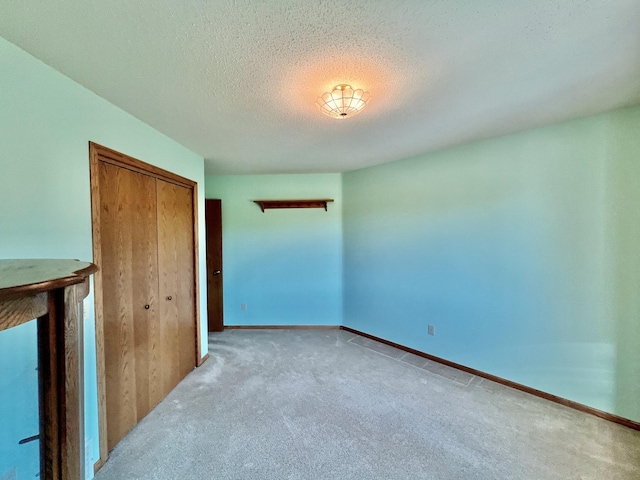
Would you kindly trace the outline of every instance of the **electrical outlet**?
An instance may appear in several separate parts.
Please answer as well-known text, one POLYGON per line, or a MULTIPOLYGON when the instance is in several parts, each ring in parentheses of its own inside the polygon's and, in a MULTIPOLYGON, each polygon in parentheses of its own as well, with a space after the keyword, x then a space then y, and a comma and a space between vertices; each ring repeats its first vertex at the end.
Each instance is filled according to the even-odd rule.
POLYGON ((430 335, 434 336, 435 334, 435 329, 434 325, 428 325, 428 335, 430 335))
POLYGON ((241 309, 242 311, 246 311, 247 310, 247 306, 246 303, 241 303, 241 309))

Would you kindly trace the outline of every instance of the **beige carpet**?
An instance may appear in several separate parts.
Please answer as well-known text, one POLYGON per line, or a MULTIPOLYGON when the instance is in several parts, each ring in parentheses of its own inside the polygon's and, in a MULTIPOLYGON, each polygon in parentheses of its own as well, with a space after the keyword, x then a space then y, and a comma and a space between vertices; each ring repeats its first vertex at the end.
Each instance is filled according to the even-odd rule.
POLYGON ((96 480, 123 479, 333 479, 546 480, 555 479, 640 480, 640 433, 589 415, 584 414, 423 359, 343 331, 335 330, 229 330, 210 336, 210 360, 193 372, 114 449, 108 462, 98 474, 96 480))

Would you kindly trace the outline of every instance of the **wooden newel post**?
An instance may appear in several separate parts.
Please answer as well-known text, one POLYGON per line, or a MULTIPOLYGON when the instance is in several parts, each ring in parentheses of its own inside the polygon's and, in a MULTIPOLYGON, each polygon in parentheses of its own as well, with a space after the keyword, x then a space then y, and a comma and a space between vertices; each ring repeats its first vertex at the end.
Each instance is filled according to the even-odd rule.
POLYGON ((89 294, 89 276, 98 270, 92 263, 69 260, 0 260, 0 332, 37 318, 38 342, 38 367, 40 426, 40 478, 47 480, 84 480, 84 435, 83 334, 80 302, 89 294))

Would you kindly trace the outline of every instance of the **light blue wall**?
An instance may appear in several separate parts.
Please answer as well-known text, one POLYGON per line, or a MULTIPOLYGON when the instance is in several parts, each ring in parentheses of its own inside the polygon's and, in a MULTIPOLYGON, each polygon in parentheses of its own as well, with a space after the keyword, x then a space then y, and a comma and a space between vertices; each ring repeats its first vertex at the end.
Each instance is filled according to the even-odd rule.
POLYGON ((344 319, 345 325, 434 355, 640 422, 640 248, 640 106, 541 128, 345 174, 343 178, 344 214, 344 319), (427 324, 435 325, 435 336, 427 336, 427 324))
POLYGON ((223 231, 224 319, 226 325, 338 325, 342 323, 342 205, 341 178, 339 174, 312 175, 206 176, 206 197, 222 199, 223 231), (262 211, 253 199, 299 199, 303 198, 332 198, 327 211, 323 209, 287 209, 262 211), (240 305, 244 303, 247 308, 243 312, 240 305))
MULTIPOLYGON (((199 182, 199 244, 204 247, 204 172, 203 159, 165 136, 77 84, 6 41, 0 37, 0 258, 76 258, 89 261, 92 257, 88 141, 94 141, 199 182)), ((92 296, 84 302, 88 317, 85 322, 85 371, 86 435, 90 445, 88 473, 93 471, 93 464, 98 458, 97 403, 95 369, 94 309, 92 296)), ((0 387, 10 380, 10 367, 5 363, 8 354, 17 364, 31 365, 33 352, 24 350, 29 343, 35 348, 33 329, 28 328, 5 332, 0 370, 0 387), (11 354, 4 348, 11 344, 11 354)), ((200 248, 200 288, 202 331, 206 333, 206 313, 205 252, 200 248)), ((9 456, 7 446, 0 444, 0 478, 6 473, 9 456)), ((29 423, 30 414, 17 410, 10 414, 29 423)), ((24 425, 26 431, 37 433, 37 425, 24 425)), ((200 353, 206 353, 207 343, 204 334, 200 353)), ((32 382, 26 380, 20 384, 28 390, 32 382)), ((0 411, 4 431, 6 414, 0 411)))
POLYGON ((39 442, 35 441, 21 445, 17 441, 39 434, 37 361, 36 336, 36 321, 34 320, 7 331, 0 332, 0 479, 34 479, 39 472, 39 442))

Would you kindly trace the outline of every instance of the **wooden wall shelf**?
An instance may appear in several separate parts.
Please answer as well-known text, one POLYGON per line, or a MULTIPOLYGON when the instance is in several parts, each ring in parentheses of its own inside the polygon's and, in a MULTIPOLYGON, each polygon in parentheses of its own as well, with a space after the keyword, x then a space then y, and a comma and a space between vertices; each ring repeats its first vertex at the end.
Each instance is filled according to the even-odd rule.
POLYGON ((258 204, 263 212, 267 209, 305 208, 323 208, 327 211, 327 204, 334 201, 333 199, 302 199, 298 200, 254 200, 254 203, 258 204))

